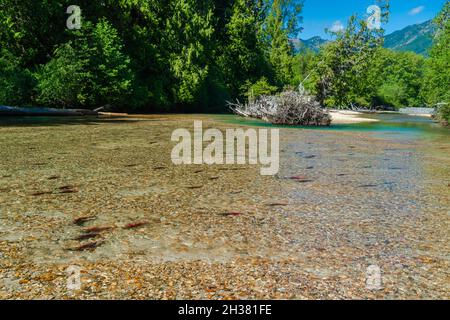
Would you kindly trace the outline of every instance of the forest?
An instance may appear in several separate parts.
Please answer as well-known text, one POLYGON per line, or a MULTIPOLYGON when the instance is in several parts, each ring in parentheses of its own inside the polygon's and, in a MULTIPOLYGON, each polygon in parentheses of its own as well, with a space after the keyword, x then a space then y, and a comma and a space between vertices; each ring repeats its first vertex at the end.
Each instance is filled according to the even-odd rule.
MULTIPOLYGON (((303 0, 106 0, 100 1, 80 0, 76 3, 81 9, 81 28, 71 29, 66 26, 69 16, 67 9, 73 2, 65 0, 0 0, 0 105, 21 106, 47 106, 61 108, 86 108, 91 109, 105 105, 112 109, 130 112, 223 112, 227 110, 226 102, 247 99, 264 94, 275 94, 300 85, 316 96, 323 106, 337 108, 391 108, 441 105, 441 115, 448 120, 450 93, 450 37, 449 0, 434 21, 438 30, 428 57, 409 52, 397 52, 383 48, 384 29, 369 28, 366 17, 355 15, 349 18, 345 30, 335 33, 328 31, 333 39, 317 53, 307 51, 295 52, 290 40, 301 35, 303 0)), ((379 0, 382 22, 389 20, 389 1, 379 0)))

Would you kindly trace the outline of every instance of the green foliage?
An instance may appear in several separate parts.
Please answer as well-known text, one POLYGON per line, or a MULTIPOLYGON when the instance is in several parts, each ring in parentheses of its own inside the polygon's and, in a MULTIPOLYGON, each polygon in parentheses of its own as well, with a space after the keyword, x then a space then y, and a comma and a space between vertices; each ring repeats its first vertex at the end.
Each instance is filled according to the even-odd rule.
POLYGON ((117 31, 109 22, 102 20, 96 24, 92 31, 91 40, 92 45, 87 48, 89 52, 89 67, 94 77, 93 81, 92 94, 96 105, 110 104, 113 105, 122 105, 127 103, 127 98, 132 95, 134 76, 130 67, 130 59, 124 52, 124 48, 122 40, 119 36, 117 31))
POLYGON ((18 105, 27 103, 30 95, 33 84, 31 73, 26 69, 20 67, 19 60, 10 53, 4 49, 0 51, 0 105, 18 105))
POLYGON ((226 84, 233 96, 238 97, 242 94, 241 89, 245 83, 255 81, 263 74, 266 67, 261 44, 259 38, 259 33, 263 23, 260 18, 262 8, 256 3, 250 3, 246 0, 236 0, 230 10, 231 17, 225 27, 226 33, 226 39, 223 39, 223 43, 218 45, 221 47, 218 59, 218 67, 223 73, 226 84))
POLYGON ((243 94, 251 101, 263 95, 272 95, 278 91, 279 90, 277 86, 270 85, 266 77, 263 77, 254 83, 251 83, 249 80, 242 88, 245 93, 243 94))
POLYGON ((443 125, 448 126, 450 125, 450 104, 446 103, 439 106, 437 110, 437 117, 443 125))
POLYGON ((268 59, 272 68, 275 82, 281 87, 284 85, 293 83, 294 76, 293 71, 293 59, 292 48, 289 42, 289 35, 298 30, 298 14, 302 8, 302 3, 298 1, 273 0, 268 13, 264 30, 263 36, 268 45, 268 59))
POLYGON ((130 60, 123 52, 123 45, 116 31, 107 21, 102 20, 94 26, 86 25, 82 32, 78 33, 76 39, 57 48, 52 59, 38 71, 36 77, 38 81, 37 89, 38 93, 37 103, 55 106, 60 105, 64 107, 79 107, 93 105, 103 105, 108 104, 120 107, 129 103, 128 98, 133 94, 133 75, 130 69, 130 60))
POLYGON ((88 66, 89 62, 87 57, 78 55, 82 52, 74 48, 74 44, 69 42, 55 50, 54 58, 51 60, 37 72, 36 77, 38 83, 37 88, 38 95, 36 101, 40 104, 52 106, 60 106, 64 107, 77 106, 81 106, 87 103, 89 98, 88 90, 92 87, 92 75, 88 70, 88 66))
POLYGON ((426 65, 424 81, 422 90, 422 94, 429 105, 435 105, 443 102, 450 103, 450 19, 450 1, 447 1, 438 17, 436 18, 435 23, 438 29, 436 37, 428 59, 426 65))
POLYGON ((334 62, 339 64, 343 59, 330 54, 332 48, 327 48, 320 54, 316 55, 312 53, 303 54, 296 57, 296 69, 301 76, 303 86, 309 91, 317 94, 317 90, 324 90, 318 92, 325 98, 324 103, 330 106, 337 106, 345 100, 348 104, 371 107, 386 106, 397 108, 408 106, 413 107, 423 106, 424 102, 420 93, 424 71, 425 57, 409 52, 397 52, 379 47, 370 54, 370 61, 364 64, 366 69, 351 68, 337 76, 338 72, 343 70, 328 68, 328 66, 335 66, 334 62), (326 82, 331 80, 335 91, 330 90, 330 84, 326 82), (349 70, 359 70, 359 74, 352 74, 349 70))
POLYGON ((317 66, 320 62, 319 59, 319 55, 308 49, 295 56, 293 63, 293 70, 294 74, 293 83, 295 85, 301 84, 307 91, 313 94, 316 94, 316 85, 319 80, 319 76, 316 71, 317 66))
MULTIPOLYGON (((341 107, 346 108, 350 106, 367 107, 387 106, 398 108, 407 106, 414 107, 422 106, 424 102, 420 93, 424 73, 425 57, 409 52, 395 52, 391 50, 382 48, 384 36, 383 30, 370 30, 367 25, 366 20, 354 16, 349 19, 346 30, 331 33, 335 36, 335 40, 325 45, 319 53, 305 52, 297 56, 294 65, 298 79, 307 90, 317 95, 324 105, 332 107, 341 107)), ((383 9, 382 18, 386 21, 388 13, 388 5, 380 3, 383 9)))
POLYGON ((367 82, 372 84, 373 90, 369 96, 373 104, 378 105, 380 104, 397 108, 404 107, 419 107, 423 105, 423 100, 420 95, 425 61, 424 57, 410 52, 396 52, 386 49, 379 49, 371 62, 367 76, 367 82))
POLYGON ((175 0, 173 4, 171 17, 167 20, 166 31, 166 35, 167 45, 170 49, 169 64, 175 78, 175 82, 173 87, 175 103, 189 104, 198 100, 199 93, 208 75, 209 68, 208 61, 210 53, 209 44, 213 33, 212 18, 212 10, 208 7, 209 3, 204 3, 194 0, 175 0))
MULTIPOLYGON (((59 107, 79 107, 92 108, 108 104, 124 110, 155 111, 162 110, 193 111, 224 110, 227 100, 276 93, 287 87, 296 87, 300 84, 313 94, 317 95, 323 105, 336 107, 389 105, 393 107, 431 105, 449 101, 450 74, 448 0, 436 22, 438 33, 428 59, 409 53, 397 53, 383 49, 383 30, 369 30, 365 18, 351 17, 344 32, 331 33, 335 40, 322 47, 318 54, 304 50, 295 57, 289 40, 300 32, 302 0, 110 0, 98 1, 80 0, 76 3, 82 8, 82 29, 78 31, 65 29, 66 8, 73 3, 68 0, 0 0, 0 103, 15 105, 34 103, 59 107)), ((382 10, 382 20, 386 21, 389 7, 386 0, 379 0, 382 10)))
MULTIPOLYGON (((281 88, 293 80, 292 57, 288 37, 299 31, 301 0, 107 0, 101 1, 79 0, 76 4, 81 7, 82 19, 82 29, 78 31, 65 28, 67 17, 66 8, 73 3, 68 0, 0 0, 0 48, 5 49, 17 58, 18 78, 26 69, 35 74, 37 83, 32 94, 26 90, 19 94, 14 94, 15 99, 2 99, 9 103, 19 104, 27 101, 58 107, 82 107, 91 108, 107 104, 123 109, 144 111, 169 110, 189 111, 225 108, 227 100, 243 97, 241 89, 246 83, 254 83, 264 77, 281 88)), ((3 92, 17 88, 18 81, 5 76, 7 68, 3 60, 3 92)))
POLYGON ((386 82, 379 87, 377 91, 377 100, 380 104, 388 106, 392 106, 396 108, 399 108, 403 106, 409 106, 404 102, 407 100, 407 96, 405 87, 403 84, 395 82, 386 82))
POLYGON ((65 9, 59 1, 49 0, 0 0, 0 48, 6 49, 12 54, 19 59, 21 65, 27 68, 45 62, 47 55, 54 45, 62 40, 64 35, 60 27, 65 25, 65 9))
MULTIPOLYGON (((337 32, 330 32, 336 39, 324 47, 320 54, 321 63, 317 64, 317 72, 319 76, 319 80, 316 88, 319 100, 324 104, 328 106, 339 107, 347 107, 352 104, 356 104, 364 106, 370 105, 371 100, 370 93, 373 89, 372 84, 366 81, 369 67, 376 53, 378 48, 382 46, 384 31, 383 29, 370 29, 365 18, 359 18, 356 16, 351 16, 345 30, 337 32)), ((385 1, 379 1, 379 4, 382 9, 382 22, 387 20, 389 6, 385 1)))

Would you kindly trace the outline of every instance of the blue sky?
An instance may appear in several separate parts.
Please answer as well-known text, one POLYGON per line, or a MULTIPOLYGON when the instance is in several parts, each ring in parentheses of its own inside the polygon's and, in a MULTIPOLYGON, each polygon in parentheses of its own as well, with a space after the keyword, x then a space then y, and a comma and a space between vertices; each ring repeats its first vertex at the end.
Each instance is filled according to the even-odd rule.
MULTIPOLYGON (((345 25, 348 17, 355 13, 362 15, 366 13, 367 8, 376 2, 373 0, 305 0, 303 14, 303 31, 299 37, 303 39, 307 39, 317 35, 323 38, 329 38, 324 31, 325 28, 334 26, 345 25)), ((442 7, 446 0, 390 0, 391 10, 390 20, 388 24, 383 26, 387 34, 410 25, 424 22, 435 17, 442 7)))

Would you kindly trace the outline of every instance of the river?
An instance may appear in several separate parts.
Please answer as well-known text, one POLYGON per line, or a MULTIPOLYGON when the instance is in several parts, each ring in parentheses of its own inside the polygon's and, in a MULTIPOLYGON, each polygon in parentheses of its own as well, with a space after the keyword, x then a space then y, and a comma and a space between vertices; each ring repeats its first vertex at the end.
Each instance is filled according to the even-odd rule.
POLYGON ((192 128, 193 120, 203 120, 205 128, 254 127, 273 127, 259 121, 252 121, 228 115, 156 115, 134 119, 60 118, 9 118, 0 120, 0 232, 1 268, 0 297, 5 298, 30 297, 59 298, 72 296, 82 298, 250 298, 450 298, 449 277, 450 133, 427 119, 397 115, 376 115, 380 122, 364 124, 336 125, 329 128, 280 128, 280 172, 274 177, 261 177, 257 165, 209 166, 205 165, 175 166, 170 162, 171 134, 177 128, 192 128), (84 270, 83 290, 76 293, 66 291, 64 269, 75 264, 84 270), (375 290, 366 284, 373 268, 379 271, 379 288, 375 290), (85 242, 78 239, 95 228, 104 230, 85 242), (97 247, 85 250, 80 246, 94 242, 97 247), (90 218, 82 223, 75 223, 79 217, 90 218), (135 229, 127 226, 144 223, 135 229))

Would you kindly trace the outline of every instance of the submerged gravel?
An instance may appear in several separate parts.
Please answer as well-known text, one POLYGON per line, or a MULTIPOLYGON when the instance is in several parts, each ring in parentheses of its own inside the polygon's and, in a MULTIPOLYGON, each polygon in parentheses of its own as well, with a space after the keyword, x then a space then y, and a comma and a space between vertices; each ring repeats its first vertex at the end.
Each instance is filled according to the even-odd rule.
POLYGON ((140 119, 113 119, 16 125, 0 126, 0 299, 267 299, 363 299, 450 298, 449 224, 450 184, 450 139, 402 139, 365 132, 343 132, 290 129, 281 129, 281 170, 276 177, 260 177, 258 166, 208 166, 204 165, 174 166, 170 159, 172 131, 177 128, 192 128, 194 119, 204 120, 204 129, 211 127, 223 129, 234 126, 207 116, 156 116, 140 119), (367 269, 372 264, 381 269, 381 287, 373 291, 366 287, 367 269), (81 272, 81 288, 73 291, 67 288, 69 266, 77 266, 81 272))

